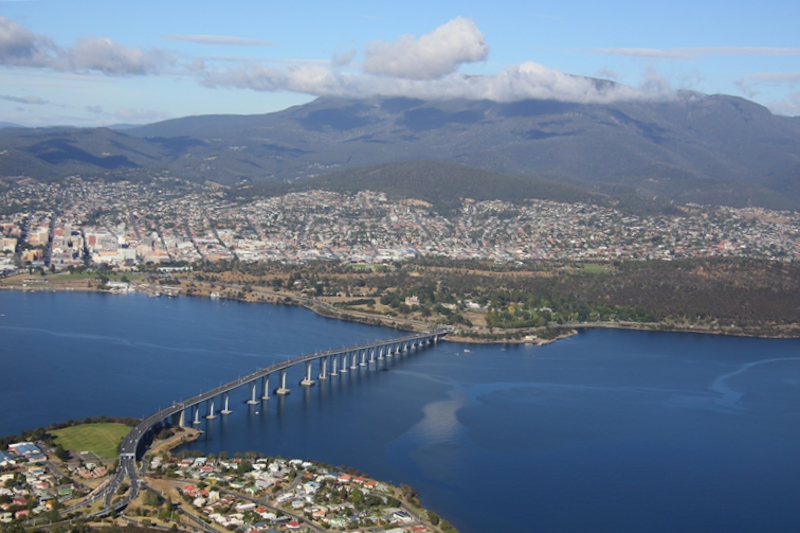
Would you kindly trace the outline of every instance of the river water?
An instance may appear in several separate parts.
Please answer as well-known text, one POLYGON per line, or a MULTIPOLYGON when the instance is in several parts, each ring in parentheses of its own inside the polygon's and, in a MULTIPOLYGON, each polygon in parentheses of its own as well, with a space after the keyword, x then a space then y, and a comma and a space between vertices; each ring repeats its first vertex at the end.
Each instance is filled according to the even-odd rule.
MULTIPOLYGON (((544 347, 471 345, 445 342, 434 348, 392 360, 379 370, 359 370, 305 389, 299 386, 300 370, 290 376, 292 394, 254 406, 245 405, 246 391, 231 394, 233 414, 201 424, 206 434, 191 447, 207 452, 255 450, 270 455, 311 459, 358 468, 373 477, 416 487, 424 503, 452 522, 464 533, 563 531, 798 531, 800 521, 800 341, 605 330, 593 330, 544 347)), ((305 353, 396 336, 397 331, 321 318, 301 308, 184 298, 150 298, 140 295, 0 292, 0 434, 93 415, 141 416, 272 363, 305 353)))

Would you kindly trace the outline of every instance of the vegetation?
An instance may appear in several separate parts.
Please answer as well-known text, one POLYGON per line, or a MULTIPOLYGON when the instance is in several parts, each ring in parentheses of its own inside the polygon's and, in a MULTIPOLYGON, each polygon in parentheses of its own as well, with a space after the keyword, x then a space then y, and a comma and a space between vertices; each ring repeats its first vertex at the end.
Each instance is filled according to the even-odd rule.
MULTIPOLYGON (((434 211, 446 216, 452 214, 462 206, 464 199, 471 199, 476 201, 497 200, 518 204, 530 199, 542 199, 568 203, 584 202, 599 205, 611 205, 612 201, 607 195, 599 195, 574 185, 569 185, 557 180, 526 176, 517 176, 454 163, 435 161, 417 160, 396 162, 342 170, 326 175, 292 183, 270 183, 244 184, 227 191, 227 199, 234 201, 249 201, 259 197, 267 198, 280 196, 293 192, 319 189, 349 194, 365 190, 385 193, 392 201, 412 198, 429 203, 434 211)), ((614 196, 613 205, 617 210, 643 213, 673 213, 677 210, 670 204, 625 194, 614 196)))
POLYGON ((118 446, 131 429, 127 426, 122 424, 108 423, 106 424, 88 424, 69 427, 51 432, 57 445, 72 451, 91 451, 103 458, 113 458, 118 456, 118 446))
POLYGON ((4 437, 0 437, 0 450, 7 448, 12 443, 27 441, 41 441, 51 446, 56 446, 54 432, 57 430, 77 426, 84 424, 120 424, 126 427, 125 435, 134 426, 139 422, 136 418, 122 417, 99 416, 97 417, 88 417, 80 421, 76 421, 71 419, 65 422, 52 424, 46 427, 42 427, 32 430, 26 430, 16 435, 9 435, 4 437))
MULTIPOLYGON (((294 180, 350 165, 433 158, 472 165, 459 185, 447 191, 453 171, 431 173, 430 180, 416 172, 430 162, 410 163, 392 184, 389 170, 370 175, 376 167, 358 170, 352 175, 332 177, 329 186, 376 186, 390 194, 401 194, 421 184, 437 208, 448 210, 448 198, 455 194, 476 199, 493 186, 496 174, 486 174, 475 182, 470 178, 485 169, 552 182, 552 194, 572 196, 576 185, 586 187, 581 197, 607 195, 609 201, 632 202, 645 207, 653 197, 705 204, 770 206, 782 209, 799 206, 797 151, 798 131, 783 118, 764 113, 761 107, 734 97, 693 95, 691 100, 581 105, 535 99, 504 104, 487 101, 430 101, 390 98, 362 100, 320 99, 306 105, 267 115, 187 117, 119 132, 105 128, 20 130, 11 128, 0 131, 0 144, 9 149, 0 172, 10 183, 17 175, 53 182, 74 175, 126 181, 148 180, 155 175, 203 183, 210 179, 223 185, 294 180), (263 131, 280 131, 280 140, 263 141, 263 131), (213 171, 208 166, 209 158, 214 158, 213 171), (247 146, 232 152, 230 146, 247 146)), ((538 194, 537 190, 520 183, 520 195, 538 194)), ((498 178, 497 195, 507 195, 506 182, 498 178)))
POLYGON ((340 171, 302 184, 304 189, 321 189, 347 193, 368 190, 384 192, 392 199, 416 198, 432 204, 434 210, 445 215, 459 209, 464 198, 476 200, 499 200, 518 203, 530 198, 547 199, 571 203, 581 202, 604 203, 605 199, 581 189, 558 182, 530 177, 514 176, 458 164, 433 161, 405 161, 340 171))
POLYGON ((161 530, 153 528, 142 527, 129 524, 123 527, 116 524, 98 526, 96 525, 91 525, 81 518, 70 522, 64 522, 53 525, 45 529, 27 529, 18 521, 14 521, 8 524, 0 524, 0 533, 28 533, 31 531, 38 533, 46 531, 50 533, 154 533, 161 530))
POLYGON ((465 334, 484 339, 522 338, 528 329, 592 323, 631 323, 673 329, 689 328, 760 335, 800 335, 800 309, 796 304, 800 296, 800 264, 764 260, 711 258, 674 261, 634 261, 597 264, 541 263, 496 264, 490 261, 457 261, 441 258, 425 258, 394 266, 391 270, 372 271, 329 263, 312 263, 300 266, 264 263, 255 265, 234 262, 210 264, 192 274, 194 280, 215 284, 239 283, 323 301, 343 310, 374 316, 373 320, 404 319, 456 326, 465 334))

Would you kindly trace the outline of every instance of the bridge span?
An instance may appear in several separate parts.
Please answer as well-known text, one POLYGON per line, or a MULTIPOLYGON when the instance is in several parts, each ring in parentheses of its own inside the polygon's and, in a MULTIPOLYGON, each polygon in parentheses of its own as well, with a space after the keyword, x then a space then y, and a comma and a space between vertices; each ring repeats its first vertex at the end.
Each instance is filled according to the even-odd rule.
POLYGON ((396 355, 434 345, 449 332, 448 328, 439 328, 429 332, 414 334, 392 339, 344 348, 329 350, 301 356, 266 367, 188 399, 181 401, 159 411, 143 420, 132 429, 120 445, 120 457, 116 476, 95 499, 105 498, 105 508, 90 516, 95 517, 107 515, 125 507, 138 495, 140 483, 136 468, 136 462, 142 440, 154 426, 167 421, 178 425, 200 424, 202 418, 211 419, 230 413, 229 392, 246 386, 248 393, 247 404, 257 404, 270 399, 274 395, 285 395, 291 393, 286 381, 288 368, 298 365, 304 365, 303 379, 298 384, 305 387, 313 386, 317 380, 327 380, 360 368, 369 366, 396 355), (131 489, 126 497, 116 502, 112 501, 116 492, 127 477, 131 489), (273 375, 276 379, 275 388, 270 390, 273 375), (313 371, 315 365, 318 370, 315 375, 313 371))

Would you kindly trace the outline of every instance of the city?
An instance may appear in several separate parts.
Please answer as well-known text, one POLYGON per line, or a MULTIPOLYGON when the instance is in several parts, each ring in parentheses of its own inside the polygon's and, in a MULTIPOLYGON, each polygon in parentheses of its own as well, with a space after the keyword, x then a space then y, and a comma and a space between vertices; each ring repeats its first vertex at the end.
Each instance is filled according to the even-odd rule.
POLYGON ((800 215, 794 212, 780 212, 759 208, 678 206, 673 215, 636 215, 598 206, 531 200, 518 204, 464 199, 459 211, 443 216, 419 199, 389 199, 385 193, 363 191, 349 195, 317 190, 240 202, 229 200, 224 189, 185 183, 176 188, 170 179, 155 180, 153 184, 86 182, 74 177, 63 185, 32 182, 6 190, 0 198, 2 238, 0 269, 11 273, 19 267, 47 268, 54 272, 82 266, 104 264, 124 272, 142 265, 168 265, 237 260, 243 262, 275 261, 293 263, 312 261, 388 263, 419 257, 441 257, 510 263, 548 260, 567 261, 666 260, 711 257, 744 257, 783 261, 800 258, 800 215))

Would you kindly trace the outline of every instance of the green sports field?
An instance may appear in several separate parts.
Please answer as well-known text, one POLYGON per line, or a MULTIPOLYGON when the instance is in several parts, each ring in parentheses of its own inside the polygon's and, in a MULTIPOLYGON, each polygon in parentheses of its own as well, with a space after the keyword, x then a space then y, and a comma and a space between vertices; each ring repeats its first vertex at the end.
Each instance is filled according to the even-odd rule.
POLYGON ((131 428, 121 424, 107 423, 109 424, 89 424, 74 426, 50 432, 56 437, 56 444, 60 444, 64 449, 75 452, 90 451, 103 458, 111 459, 118 456, 118 447, 122 440, 129 432, 131 428))

